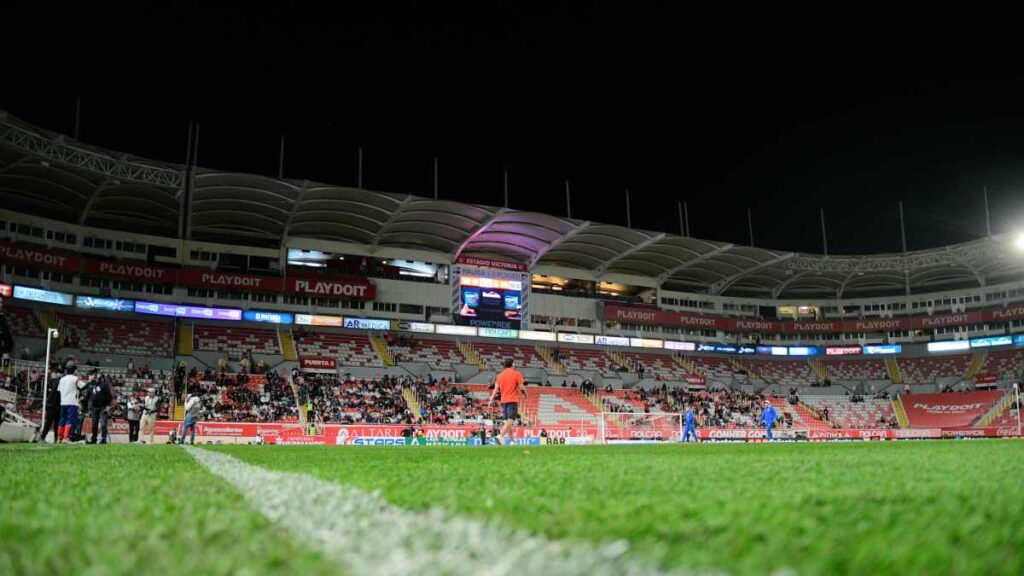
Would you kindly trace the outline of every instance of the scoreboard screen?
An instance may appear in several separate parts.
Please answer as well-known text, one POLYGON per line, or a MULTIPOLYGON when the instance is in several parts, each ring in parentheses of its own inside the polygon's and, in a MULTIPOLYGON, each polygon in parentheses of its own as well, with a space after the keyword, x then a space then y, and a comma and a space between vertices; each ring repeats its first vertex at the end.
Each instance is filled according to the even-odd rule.
POLYGON ((460 293, 460 305, 458 315, 458 322, 463 325, 490 328, 519 329, 521 324, 522 304, 522 283, 517 281, 463 276, 461 280, 460 293))

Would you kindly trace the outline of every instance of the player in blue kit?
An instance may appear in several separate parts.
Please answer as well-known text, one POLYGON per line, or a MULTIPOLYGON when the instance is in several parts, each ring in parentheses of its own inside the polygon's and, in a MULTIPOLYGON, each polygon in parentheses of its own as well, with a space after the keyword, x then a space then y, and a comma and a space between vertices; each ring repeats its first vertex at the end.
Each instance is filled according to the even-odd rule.
POLYGON ((773 439, 772 429, 777 416, 775 408, 771 405, 770 401, 766 400, 765 405, 759 420, 763 422, 765 426, 767 438, 771 442, 773 439))
POLYGON ((692 405, 688 405, 685 417, 685 426, 682 441, 685 443, 692 436, 694 442, 700 442, 695 432, 695 414, 692 405))

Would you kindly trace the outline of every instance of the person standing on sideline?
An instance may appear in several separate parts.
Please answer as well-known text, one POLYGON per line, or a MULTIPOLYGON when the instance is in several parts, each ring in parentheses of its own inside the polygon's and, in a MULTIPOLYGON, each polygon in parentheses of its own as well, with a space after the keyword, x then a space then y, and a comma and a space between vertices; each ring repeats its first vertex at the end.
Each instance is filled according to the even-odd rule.
POLYGON ((79 391, 88 385, 86 381, 76 376, 77 366, 73 365, 68 368, 66 375, 61 378, 58 385, 58 391, 60 395, 60 414, 57 440, 58 444, 69 439, 73 426, 78 419, 79 399, 79 391))
POLYGON ((159 399, 151 387, 147 392, 147 396, 143 401, 142 408, 141 429, 144 434, 148 434, 149 442, 151 445, 153 441, 156 418, 159 408, 159 399))
POLYGON ((513 368, 513 359, 505 359, 504 369, 495 379, 495 383, 488 404, 493 404, 496 395, 500 394, 503 422, 500 436, 496 438, 499 443, 513 444, 514 435, 514 425, 519 416, 518 411, 518 405, 520 393, 525 398, 527 394, 524 384, 524 379, 521 373, 513 368), (502 443, 502 437, 506 439, 502 443))
POLYGON ((199 417, 201 402, 197 395, 189 394, 184 407, 185 413, 181 435, 178 441, 179 444, 184 444, 186 435, 191 428, 191 437, 190 444, 194 446, 196 426, 199 417))
POLYGON ((768 400, 765 400, 765 406, 759 419, 759 420, 763 422, 765 426, 767 438, 770 442, 773 440, 772 428, 777 417, 777 414, 775 409, 768 400))
POLYGON ((683 443, 688 442, 688 439, 692 436, 694 442, 699 442, 698 438, 695 432, 695 414, 692 405, 688 405, 685 417, 685 426, 683 436, 683 443))
POLYGON ((59 377, 53 376, 47 384, 47 394, 43 429, 38 439, 39 442, 46 443, 46 439, 52 426, 54 434, 54 443, 58 443, 60 432, 60 428, 58 424, 60 420, 61 402, 61 395, 58 388, 59 382, 59 377))
POLYGON ((98 433, 102 432, 102 439, 100 443, 105 444, 108 442, 109 430, 109 406, 112 400, 112 396, 109 385, 104 376, 100 376, 97 381, 90 386, 91 390, 89 398, 89 407, 92 424, 92 436, 88 444, 97 444, 98 433))
POLYGON ((129 430, 129 443, 136 443, 139 439, 140 419, 142 412, 142 405, 140 401, 135 398, 129 397, 126 404, 126 414, 129 430))

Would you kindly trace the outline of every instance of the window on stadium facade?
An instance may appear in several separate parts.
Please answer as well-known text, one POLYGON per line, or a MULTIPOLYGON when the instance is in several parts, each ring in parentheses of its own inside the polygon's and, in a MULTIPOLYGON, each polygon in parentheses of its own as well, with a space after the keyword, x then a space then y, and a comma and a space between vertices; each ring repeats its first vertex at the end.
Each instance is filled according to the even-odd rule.
POLYGON ((424 307, 422 305, 408 304, 400 304, 398 309, 399 313, 408 314, 416 314, 418 315, 423 314, 424 307))

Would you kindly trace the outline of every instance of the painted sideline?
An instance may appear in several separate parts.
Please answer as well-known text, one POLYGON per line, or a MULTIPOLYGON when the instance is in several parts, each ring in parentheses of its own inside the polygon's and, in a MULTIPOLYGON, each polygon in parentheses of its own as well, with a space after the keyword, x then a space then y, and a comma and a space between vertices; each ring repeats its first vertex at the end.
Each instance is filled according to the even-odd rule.
POLYGON ((653 575, 685 572, 665 572, 624 557, 629 543, 618 541, 601 545, 557 541, 473 519, 456 516, 440 510, 417 512, 404 510, 389 503, 376 493, 370 493, 303 474, 273 471, 249 464, 229 455, 199 448, 187 448, 188 453, 211 472, 236 487, 252 506, 272 522, 284 527, 293 537, 342 565, 345 571, 354 575, 385 574, 472 574, 481 575, 532 574, 559 575, 653 575))

